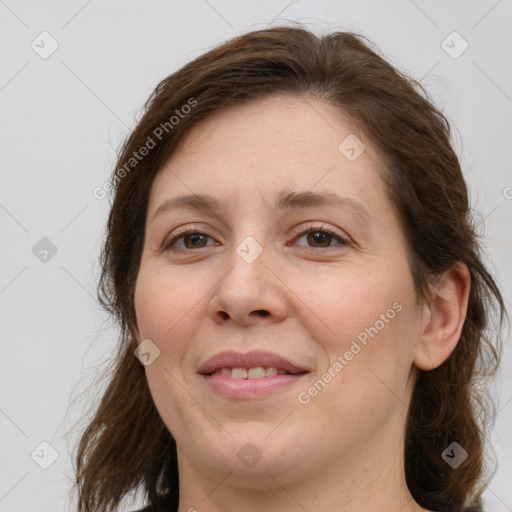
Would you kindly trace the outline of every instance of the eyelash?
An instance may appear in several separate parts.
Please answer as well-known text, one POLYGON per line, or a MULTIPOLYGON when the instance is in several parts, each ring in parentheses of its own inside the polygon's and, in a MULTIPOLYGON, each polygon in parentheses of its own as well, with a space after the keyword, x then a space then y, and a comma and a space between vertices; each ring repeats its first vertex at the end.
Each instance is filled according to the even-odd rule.
MULTIPOLYGON (((198 229, 191 227, 177 232, 168 243, 164 244, 163 251, 165 252, 173 250, 187 252, 205 248, 206 247, 200 247, 196 249, 185 249, 173 247, 174 244, 179 240, 190 234, 194 234, 203 235, 210 238, 214 238, 206 233, 198 229)), ((326 226, 322 225, 318 226, 310 226, 309 228, 296 231, 297 235, 293 238, 296 240, 309 233, 319 232, 328 234, 338 241, 341 246, 348 246, 351 244, 348 239, 343 237, 338 233, 326 226)), ((317 249, 331 249, 337 247, 329 245, 330 246, 318 248, 314 247, 308 247, 313 251, 317 249)))

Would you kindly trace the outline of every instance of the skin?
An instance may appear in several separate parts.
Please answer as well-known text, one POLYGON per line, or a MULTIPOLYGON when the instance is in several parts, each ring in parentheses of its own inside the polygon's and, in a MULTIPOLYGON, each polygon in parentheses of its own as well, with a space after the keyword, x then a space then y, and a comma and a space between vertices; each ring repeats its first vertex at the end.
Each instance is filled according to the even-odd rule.
POLYGON ((143 253, 135 290, 135 305, 139 340, 149 339, 159 348, 161 354, 145 369, 151 393, 162 418, 176 440, 180 478, 180 512, 196 510, 200 512, 263 511, 424 511, 413 499, 406 486, 403 465, 403 447, 406 416, 418 368, 428 370, 443 364, 457 344, 466 312, 470 276, 462 264, 455 265, 434 287, 429 303, 418 303, 406 254, 406 240, 377 168, 379 160, 368 141, 326 103, 319 100, 285 96, 273 96, 221 111, 194 127, 155 179, 150 196, 143 253), (212 355, 225 350, 245 352, 254 349, 273 351, 307 367, 310 372, 301 382, 267 397, 248 400, 228 400, 210 391, 196 371, 212 355), (309 389, 363 331, 398 303, 402 309, 361 349, 308 404, 299 403, 298 394, 309 389), (278 192, 287 190, 335 193, 359 202, 369 214, 365 221, 347 207, 328 205, 281 211, 272 208, 278 192), (190 193, 212 195, 223 204, 220 212, 174 209, 153 217, 158 207, 168 199, 190 193), (349 161, 338 149, 339 144, 354 132, 367 148, 355 161, 349 161), (235 250, 250 235, 264 250, 254 262, 248 264, 235 250), (249 441, 262 456, 255 465, 246 468, 236 454, 249 441), (178 239, 169 250, 162 249, 179 227, 188 227, 209 237, 178 239), (335 231, 336 236, 307 237, 321 226, 335 231))

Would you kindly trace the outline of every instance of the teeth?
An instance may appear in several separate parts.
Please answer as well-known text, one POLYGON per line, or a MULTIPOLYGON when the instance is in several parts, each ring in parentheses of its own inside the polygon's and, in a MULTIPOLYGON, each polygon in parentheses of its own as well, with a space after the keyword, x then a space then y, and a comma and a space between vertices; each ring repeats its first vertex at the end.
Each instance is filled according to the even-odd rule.
POLYGON ((219 374, 223 376, 235 379, 258 379, 266 377, 271 377, 277 375, 284 375, 288 373, 288 372, 282 369, 278 369, 275 367, 269 367, 265 368, 260 366, 247 369, 243 368, 224 368, 215 371, 212 375, 216 375, 219 374))
POLYGON ((253 367, 255 368, 250 368, 247 373, 247 378, 250 379, 258 379, 263 378, 266 376, 266 372, 265 368, 261 367, 253 367))
POLYGON ((243 368, 233 368, 231 377, 234 379, 246 379, 248 376, 248 371, 243 368))

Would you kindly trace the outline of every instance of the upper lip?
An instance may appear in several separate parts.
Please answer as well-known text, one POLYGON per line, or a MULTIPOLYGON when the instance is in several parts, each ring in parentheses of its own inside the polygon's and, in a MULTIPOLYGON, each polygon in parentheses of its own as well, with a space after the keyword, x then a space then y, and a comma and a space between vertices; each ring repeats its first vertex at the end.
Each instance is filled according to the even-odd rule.
POLYGON ((309 371, 298 364, 293 363, 282 356, 268 352, 260 351, 252 351, 245 353, 240 353, 233 351, 225 351, 215 355, 207 360, 198 370, 199 374, 208 375, 223 368, 251 368, 259 366, 264 367, 274 367, 295 374, 309 371))

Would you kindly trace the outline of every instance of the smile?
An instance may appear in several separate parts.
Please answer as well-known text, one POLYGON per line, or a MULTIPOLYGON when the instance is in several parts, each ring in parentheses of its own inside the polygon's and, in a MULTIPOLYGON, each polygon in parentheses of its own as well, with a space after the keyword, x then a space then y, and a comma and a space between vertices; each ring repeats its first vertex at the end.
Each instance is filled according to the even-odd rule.
POLYGON ((267 377, 272 377, 278 375, 290 375, 291 373, 283 369, 279 369, 275 367, 267 367, 258 366, 250 368, 226 368, 218 369, 210 375, 222 375, 222 376, 234 379, 259 379, 267 377))
POLYGON ((246 353, 241 353, 233 351, 226 351, 217 354, 202 364, 198 370, 199 375, 210 391, 225 398, 234 399, 246 399, 263 397, 292 386, 310 372, 308 368, 297 362, 292 362, 288 358, 270 352, 260 351, 253 351, 246 353))

